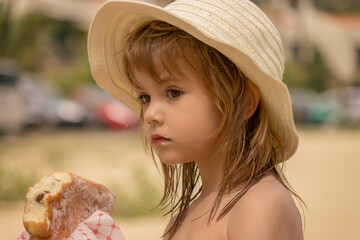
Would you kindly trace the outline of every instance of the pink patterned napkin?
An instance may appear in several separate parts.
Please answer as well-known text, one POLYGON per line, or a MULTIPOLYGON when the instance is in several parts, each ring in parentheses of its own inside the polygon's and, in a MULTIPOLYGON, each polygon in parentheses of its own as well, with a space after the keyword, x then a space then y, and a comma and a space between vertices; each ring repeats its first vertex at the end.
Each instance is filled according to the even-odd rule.
MULTIPOLYGON (((78 225, 77 229, 75 230, 67 240, 125 240, 119 227, 109 215, 101 211, 96 211, 85 221, 78 225)), ((29 240, 29 235, 25 230, 16 240, 29 240)))

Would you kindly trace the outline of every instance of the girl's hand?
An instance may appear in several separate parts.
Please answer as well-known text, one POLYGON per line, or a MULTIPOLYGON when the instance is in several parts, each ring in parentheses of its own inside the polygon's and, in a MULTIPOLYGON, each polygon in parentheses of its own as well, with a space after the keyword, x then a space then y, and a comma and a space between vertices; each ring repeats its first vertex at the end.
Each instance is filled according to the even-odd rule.
MULTIPOLYGON (((86 220, 80 224, 67 240, 81 240, 85 239, 90 240, 125 240, 119 227, 109 215, 101 211, 97 211, 86 220)), ((29 240, 30 238, 29 234, 25 230, 20 237, 16 240, 29 240)))

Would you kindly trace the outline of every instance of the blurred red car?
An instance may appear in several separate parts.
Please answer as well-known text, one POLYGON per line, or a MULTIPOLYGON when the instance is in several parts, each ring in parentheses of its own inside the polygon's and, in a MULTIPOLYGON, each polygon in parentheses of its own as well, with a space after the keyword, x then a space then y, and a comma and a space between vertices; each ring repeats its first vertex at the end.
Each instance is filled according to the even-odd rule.
POLYGON ((99 117, 102 123, 110 129, 115 130, 130 129, 138 127, 139 120, 135 113, 118 101, 114 100, 108 100, 100 103, 97 108, 98 117, 99 117))
POLYGON ((92 113, 92 119, 93 123, 99 123, 103 125, 109 129, 114 130, 132 129, 138 127, 139 121, 137 115, 126 106, 117 100, 95 85, 82 85, 74 92, 73 97, 74 100, 79 103, 87 109, 92 113))

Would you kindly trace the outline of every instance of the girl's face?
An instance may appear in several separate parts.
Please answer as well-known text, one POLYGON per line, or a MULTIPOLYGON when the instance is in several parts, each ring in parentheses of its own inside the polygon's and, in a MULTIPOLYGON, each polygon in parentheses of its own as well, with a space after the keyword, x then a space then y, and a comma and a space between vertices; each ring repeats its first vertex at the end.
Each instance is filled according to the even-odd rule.
POLYGON ((134 75, 137 86, 137 92, 143 106, 143 130, 146 138, 158 155, 163 163, 170 165, 195 161, 197 162, 209 159, 212 151, 208 151, 208 146, 211 140, 210 137, 220 123, 220 113, 214 102, 201 82, 197 72, 181 60, 177 63, 184 75, 180 78, 172 75, 163 69, 160 69, 159 74, 160 83, 152 79, 148 74, 135 70, 134 75))

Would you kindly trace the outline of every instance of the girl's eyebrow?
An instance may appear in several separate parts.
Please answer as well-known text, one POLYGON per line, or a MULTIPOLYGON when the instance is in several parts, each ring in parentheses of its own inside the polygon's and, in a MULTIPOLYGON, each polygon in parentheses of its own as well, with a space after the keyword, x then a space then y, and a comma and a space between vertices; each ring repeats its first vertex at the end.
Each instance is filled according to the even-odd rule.
MULTIPOLYGON (((160 85, 161 86, 167 83, 174 83, 182 81, 178 78, 171 76, 166 76, 164 77, 159 77, 156 81, 154 78, 153 82, 154 81, 160 85)), ((134 81, 133 83, 135 90, 142 90, 144 89, 140 86, 138 81, 134 81)))
POLYGON ((178 83, 184 81, 179 78, 175 76, 171 75, 166 75, 162 77, 159 77, 159 80, 157 81, 159 85, 163 85, 168 83, 172 84, 170 83, 178 83))

